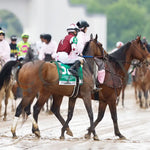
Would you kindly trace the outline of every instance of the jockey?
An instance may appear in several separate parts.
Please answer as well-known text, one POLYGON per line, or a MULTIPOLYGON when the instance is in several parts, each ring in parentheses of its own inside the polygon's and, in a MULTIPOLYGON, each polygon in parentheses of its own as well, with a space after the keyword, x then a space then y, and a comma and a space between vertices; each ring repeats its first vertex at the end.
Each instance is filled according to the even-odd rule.
POLYGON ((28 43, 29 35, 25 33, 23 33, 21 37, 22 37, 22 41, 21 41, 17 44, 18 52, 18 58, 24 59, 24 57, 25 57, 30 46, 30 45, 29 41, 28 43))
POLYGON ((78 77, 78 75, 77 71, 80 66, 80 63, 81 65, 84 61, 84 58, 78 56, 79 52, 78 54, 77 47, 77 41, 78 43, 77 37, 76 37, 79 30, 77 26, 75 24, 71 24, 67 29, 68 34, 64 39, 60 41, 59 46, 58 44, 57 55, 56 60, 61 62, 65 64, 74 64, 70 67, 69 71, 71 74, 77 77, 78 77))
POLYGON ((45 34, 43 37, 43 41, 45 44, 44 43, 40 51, 39 52, 39 58, 42 60, 48 61, 52 59, 53 58, 55 58, 57 47, 57 43, 53 40, 52 39, 51 35, 49 34, 45 34))
POLYGON ((10 60, 10 47, 8 43, 5 39, 5 34, 3 30, 0 30, 0 59, 2 59, 6 62, 10 60))
POLYGON ((82 55, 82 52, 87 41, 89 41, 89 39, 87 37, 86 33, 89 26, 88 22, 83 20, 81 20, 76 23, 76 24, 80 30, 80 32, 78 32, 77 39, 78 39, 77 48, 80 55, 82 55))
POLYGON ((15 35, 13 35, 9 38, 11 39, 11 43, 8 45, 10 45, 11 53, 10 51, 10 56, 12 59, 16 59, 17 53, 18 52, 17 47, 16 40, 17 42, 17 36, 15 35))

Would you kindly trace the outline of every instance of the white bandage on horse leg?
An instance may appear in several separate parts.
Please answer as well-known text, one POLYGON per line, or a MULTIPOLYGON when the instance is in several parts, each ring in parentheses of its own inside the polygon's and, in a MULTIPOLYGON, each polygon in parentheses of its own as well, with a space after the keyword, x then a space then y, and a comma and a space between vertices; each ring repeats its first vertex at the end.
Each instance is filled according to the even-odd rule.
POLYGON ((38 128, 38 126, 35 120, 31 114, 27 117, 32 121, 32 123, 34 127, 34 128, 38 128))
POLYGON ((15 132, 17 125, 17 124, 19 117, 14 117, 13 123, 11 129, 12 132, 15 132))

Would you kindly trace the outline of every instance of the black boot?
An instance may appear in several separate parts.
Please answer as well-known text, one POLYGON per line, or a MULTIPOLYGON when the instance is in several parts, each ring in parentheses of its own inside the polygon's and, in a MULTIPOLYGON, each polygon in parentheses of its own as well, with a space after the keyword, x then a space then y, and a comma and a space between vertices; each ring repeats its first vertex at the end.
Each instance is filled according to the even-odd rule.
POLYGON ((76 61, 75 62, 69 69, 69 71, 73 76, 78 77, 79 77, 78 72, 79 66, 80 68, 81 62, 78 60, 76 61))

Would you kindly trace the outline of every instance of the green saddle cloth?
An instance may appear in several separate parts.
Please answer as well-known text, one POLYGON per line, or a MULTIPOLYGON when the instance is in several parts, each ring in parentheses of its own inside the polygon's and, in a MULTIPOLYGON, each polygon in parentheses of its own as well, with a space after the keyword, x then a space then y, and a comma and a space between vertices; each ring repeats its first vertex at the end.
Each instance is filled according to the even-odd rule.
MULTIPOLYGON (((71 74, 69 71, 69 67, 70 69, 71 65, 64 64, 59 62, 55 62, 55 64, 56 64, 59 76, 59 85, 76 85, 76 77, 75 77, 72 75, 71 74)), ((82 85, 83 83, 83 73, 81 65, 80 68, 78 70, 79 80, 79 84, 82 85)))

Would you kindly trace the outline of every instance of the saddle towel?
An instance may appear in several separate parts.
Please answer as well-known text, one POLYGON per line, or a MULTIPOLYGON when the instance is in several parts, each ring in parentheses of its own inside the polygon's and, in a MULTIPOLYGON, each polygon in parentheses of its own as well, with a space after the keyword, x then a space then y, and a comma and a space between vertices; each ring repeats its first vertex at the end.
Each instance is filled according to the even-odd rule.
MULTIPOLYGON (((76 77, 74 77, 69 71, 69 67, 70 69, 71 65, 64 64, 59 62, 55 62, 58 64, 56 64, 59 76, 59 85, 76 85, 76 77)), ((80 68, 78 70, 79 80, 79 84, 82 85, 83 83, 83 73, 81 65, 80 68)))

